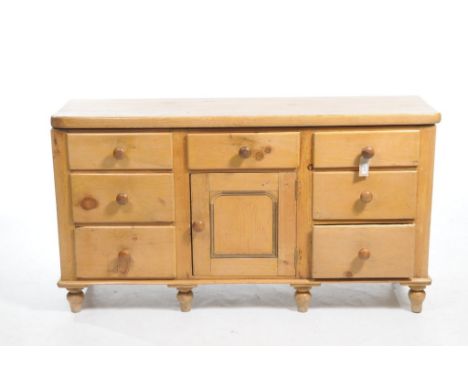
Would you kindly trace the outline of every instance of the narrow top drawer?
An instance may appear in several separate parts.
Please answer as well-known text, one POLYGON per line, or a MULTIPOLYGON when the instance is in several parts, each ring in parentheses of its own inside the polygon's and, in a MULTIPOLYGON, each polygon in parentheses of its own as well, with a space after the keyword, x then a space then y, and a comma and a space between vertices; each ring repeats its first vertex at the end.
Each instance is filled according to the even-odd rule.
POLYGON ((416 166, 418 162, 419 150, 419 130, 395 130, 393 131, 364 131, 342 132, 319 132, 314 134, 313 164, 315 168, 339 168, 358 167, 360 159, 363 149, 372 147, 374 154, 370 161, 370 167, 416 166))
POLYGON ((67 135, 69 156, 69 163, 70 169, 78 170, 107 169, 123 170, 134 169, 172 169, 172 135, 169 133, 116 133, 112 134, 104 133, 72 133, 67 135))
POLYGON ((279 168, 294 168, 298 166, 299 160, 300 132, 276 132, 274 133, 230 133, 208 134, 188 134, 188 164, 190 169, 230 169, 251 168, 256 169, 279 168))

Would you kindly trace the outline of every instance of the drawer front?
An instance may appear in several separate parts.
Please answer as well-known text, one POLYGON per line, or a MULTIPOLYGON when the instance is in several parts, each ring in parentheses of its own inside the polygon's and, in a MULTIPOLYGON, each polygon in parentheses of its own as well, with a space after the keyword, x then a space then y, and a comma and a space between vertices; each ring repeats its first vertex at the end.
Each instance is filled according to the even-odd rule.
POLYGON ((315 226, 313 230, 313 268, 312 273, 314 278, 407 278, 413 276, 415 244, 415 226, 411 225, 351 225, 315 226))
POLYGON ((174 278, 176 270, 175 262, 174 227, 127 227, 80 227, 75 230, 75 245, 77 276, 79 278, 133 279, 149 278, 174 278))
POLYGON ((174 222, 174 207, 173 174, 70 174, 71 180, 72 206, 74 222, 79 223, 122 222, 174 222))
POLYGON ((75 134, 67 134, 69 155, 69 163, 70 169, 78 170, 99 169, 113 169, 117 170, 134 169, 172 169, 172 135, 168 133, 141 133, 89 134, 85 133, 75 134))
POLYGON ((239 169, 292 168, 298 167, 299 158, 300 132, 280 132, 278 133, 233 133, 205 134, 188 134, 188 164, 190 169, 239 169))
POLYGON ((347 219, 351 220, 372 219, 414 219, 416 211, 417 171, 371 171, 369 177, 358 177, 358 173, 351 171, 343 172, 315 172, 313 176, 313 217, 317 220, 339 220, 347 219))
POLYGON ((398 130, 392 131, 319 132, 314 134, 314 139, 313 162, 315 168, 331 168, 358 167, 363 148, 373 147, 374 155, 370 161, 370 167, 415 166, 418 164, 419 149, 419 131, 415 130, 398 130))

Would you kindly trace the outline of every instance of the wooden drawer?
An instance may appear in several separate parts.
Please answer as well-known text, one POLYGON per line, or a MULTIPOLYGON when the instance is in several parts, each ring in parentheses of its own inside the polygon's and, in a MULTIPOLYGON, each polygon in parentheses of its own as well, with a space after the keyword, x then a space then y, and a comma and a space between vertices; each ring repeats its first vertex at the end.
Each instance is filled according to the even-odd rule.
POLYGON ((277 133, 228 133, 206 134, 188 134, 188 165, 190 169, 239 169, 294 168, 298 166, 299 160, 300 132, 279 132, 277 133))
POLYGON ((80 170, 95 169, 172 169, 172 135, 169 133, 115 133, 111 134, 105 133, 94 133, 90 134, 86 133, 73 133, 67 135, 69 155, 69 163, 70 169, 80 170))
POLYGON ((332 132, 319 132, 314 134, 313 164, 315 168, 335 168, 358 167, 363 148, 372 147, 374 151, 374 155, 370 162, 371 169, 375 167, 410 166, 416 166, 418 162, 419 152, 419 131, 415 130, 397 130, 393 131, 372 131, 332 132))
POLYGON ((79 174, 75 173, 70 175, 71 179, 71 187, 73 218, 76 223, 122 222, 174 222, 174 201, 173 174, 79 174))
POLYGON ((315 226, 313 230, 313 265, 312 273, 314 278, 407 278, 413 276, 415 244, 415 225, 351 225, 315 226))
POLYGON ((77 277, 82 278, 130 279, 153 278, 175 278, 175 265, 174 227, 127 227, 80 227, 75 230, 75 246, 77 277))
POLYGON ((359 177, 357 173, 352 171, 330 172, 313 172, 313 218, 317 220, 335 220, 346 219, 350 220, 373 219, 414 219, 416 211, 417 172, 413 170, 409 171, 371 171, 369 177, 359 177))

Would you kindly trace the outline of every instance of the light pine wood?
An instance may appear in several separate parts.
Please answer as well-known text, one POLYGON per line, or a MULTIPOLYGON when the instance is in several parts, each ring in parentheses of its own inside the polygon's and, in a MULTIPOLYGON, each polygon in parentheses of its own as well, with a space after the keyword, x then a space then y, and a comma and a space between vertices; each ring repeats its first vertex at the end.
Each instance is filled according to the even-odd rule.
POLYGON ((123 279, 154 278, 174 278, 176 274, 175 267, 174 227, 158 227, 142 226, 138 227, 124 226, 100 226, 98 227, 81 227, 76 229, 75 238, 77 273, 78 278, 119 278, 123 279), (121 264, 121 255, 124 250, 127 254, 125 264, 121 264))
POLYGON ((180 310, 183 312, 187 312, 191 311, 193 298, 193 293, 192 289, 196 286, 192 285, 174 285, 174 287, 178 289, 177 298, 180 306, 180 310))
POLYGON ((313 268, 312 274, 314 278, 364 278, 368 277, 381 278, 406 278, 411 277, 413 273, 415 249, 415 228, 414 224, 402 225, 355 225, 315 226, 313 233, 313 248, 312 252, 313 268), (359 252, 364 249, 370 252, 369 258, 363 259, 359 252))
POLYGON ((311 278, 312 229, 313 227, 312 212, 312 201, 313 197, 312 190, 312 143, 314 135, 310 130, 301 133, 301 147, 300 164, 297 173, 297 244, 297 263, 296 274, 298 278, 311 278))
MULTIPOLYGON (((217 275, 213 272, 221 272, 219 265, 220 261, 215 262, 217 266, 214 270, 212 269, 211 246, 212 226, 210 216, 210 197, 211 193, 220 193, 224 191, 237 192, 277 193, 278 183, 278 174, 263 173, 261 174, 191 174, 191 192, 192 222, 201 221, 204 226, 204 230, 197 232, 192 231, 192 240, 194 271, 195 276, 217 275)), ((247 265, 241 266, 241 269, 231 270, 234 272, 249 271, 249 275, 252 275, 252 271, 249 267, 251 263, 247 261, 247 265)), ((271 267, 267 269, 263 266, 260 270, 268 275, 272 274, 271 267)), ((232 266, 230 259, 224 259, 221 263, 232 266)), ((246 262, 241 259, 237 259, 236 264, 245 264, 246 262)))
POLYGON ((280 132, 276 133, 242 133, 188 134, 188 167, 193 170, 202 169, 211 169, 215 170, 226 169, 270 169, 293 168, 297 167, 299 160, 299 152, 300 134, 297 132, 280 132))
POLYGON ((172 168, 172 135, 167 133, 73 133, 67 135, 68 139, 69 159, 70 169, 75 170, 119 170, 142 169, 167 170, 172 168))
POLYGON ((410 285, 410 289, 408 293, 409 299, 410 299, 411 309, 413 313, 421 313, 422 311, 422 306, 425 299, 426 294, 425 290, 425 286, 415 285, 410 285))
POLYGON ((216 276, 231 277, 235 276, 240 277, 250 277, 254 276, 271 277, 278 275, 278 258, 267 258, 245 257, 243 258, 212 258, 210 262, 210 276, 216 276))
POLYGON ((295 291, 295 298, 297 306, 298 311, 303 313, 307 312, 310 305, 311 297, 311 286, 309 285, 294 285, 295 291))
MULTIPOLYGON (((220 277, 201 278, 195 277, 191 279, 134 279, 130 280, 126 279, 93 279, 66 281, 60 280, 57 285, 62 288, 85 288, 91 285, 167 285, 168 287, 201 285, 238 284, 270 284, 274 285, 283 284, 299 285, 319 286, 323 282, 330 282, 330 280, 324 280, 319 282, 308 279, 288 278, 254 277, 218 278, 220 277)), ((382 279, 377 282, 400 282, 402 280, 382 279)), ((352 282, 356 280, 342 280, 346 282, 352 282)), ((368 282, 375 282, 374 279, 368 282)))
POLYGON ((84 298, 85 296, 81 288, 69 288, 68 291, 67 296, 67 300, 69 303, 70 309, 72 313, 77 313, 81 311, 84 302, 84 298))
POLYGON ((295 234, 296 220, 295 197, 295 173, 266 173, 230 174, 192 174, 191 179, 193 231, 192 229, 194 275, 245 276, 286 276, 295 274, 295 234))
POLYGON ((391 283, 398 284, 405 286, 412 284, 423 286, 427 286, 431 284, 431 278, 408 278, 404 279, 398 278, 374 278, 358 279, 340 278, 313 280, 311 278, 307 279, 291 278, 252 277, 234 278, 205 277, 201 278, 195 277, 191 279, 174 279, 170 280, 156 279, 136 279, 132 280, 114 279, 95 279, 64 281, 60 281, 56 284, 61 288, 85 288, 91 285, 166 285, 169 287, 173 287, 177 285, 209 285, 230 284, 234 285, 239 284, 253 285, 254 284, 267 284, 276 285, 280 284, 301 285, 307 285, 311 287, 327 284, 345 283, 346 284, 369 284, 378 283, 376 284, 391 283))
POLYGON ((277 274, 283 276, 294 276, 296 272, 296 238, 297 224, 296 217, 297 189, 297 178, 296 173, 287 172, 278 174, 278 197, 279 201, 278 206, 278 267, 277 274))
POLYGON ((243 257, 248 256, 265 257, 276 256, 273 240, 275 239, 274 230, 275 226, 276 200, 272 200, 272 197, 268 195, 253 195, 238 194, 231 195, 222 195, 212 199, 213 219, 213 225, 212 229, 213 237, 213 256, 218 257, 243 257))
POLYGON ((418 197, 415 222, 416 224, 416 238, 415 277, 426 278, 428 277, 429 244, 432 200, 433 169, 434 163, 435 137, 436 130, 434 126, 421 129, 421 137, 420 152, 418 172, 418 197))
POLYGON ((327 97, 305 98, 250 98, 228 99, 173 99, 139 100, 72 100, 51 118, 52 127, 69 129, 82 128, 186 128, 259 127, 338 126, 428 125, 440 122, 440 115, 418 97, 327 97))
POLYGON ((70 184, 68 176, 68 150, 66 142, 66 133, 61 131, 52 129, 51 134, 55 184, 55 189, 57 212, 61 276, 61 280, 74 280, 76 276, 74 254, 74 226, 71 205, 71 193, 70 184))
MULTIPOLYGON (((278 188, 278 173, 267 172, 263 173, 257 172, 259 173, 211 173, 208 177, 210 191, 219 193, 227 191, 234 192, 248 192, 271 193, 277 192, 278 188)), ((199 174, 192 175, 192 179, 199 175, 199 174)))
POLYGON ((401 281, 400 279, 399 284, 402 285, 407 286, 411 285, 418 286, 423 286, 425 287, 431 285, 432 281, 432 279, 428 277, 413 277, 409 279, 401 281))
POLYGON ((140 222, 174 222, 174 180, 172 174, 137 174, 133 173, 105 174, 74 173, 70 175, 73 216, 75 223, 106 223, 113 222, 117 223, 140 222), (97 201, 96 208, 88 209, 83 208, 82 201, 86 198, 91 198, 97 201))
POLYGON ((186 134, 182 132, 175 132, 173 135, 174 157, 173 161, 174 165, 174 184, 175 212, 175 234, 177 279, 183 279, 191 278, 193 273, 192 256, 190 202, 190 177, 186 163, 186 134))
POLYGON ((364 131, 347 131, 321 132, 315 133, 313 150, 314 156, 313 164, 315 168, 335 168, 358 167, 364 149, 371 150, 373 154, 370 159, 370 168, 379 167, 417 166, 419 155, 419 130, 394 130, 392 131, 374 131, 370 132, 364 131))
POLYGON ((294 288, 298 311, 306 312, 311 300, 310 288, 321 283, 399 283, 410 287, 409 295, 412 312, 421 312, 426 288, 431 282, 428 273, 429 232, 435 135, 435 125, 441 116, 416 97, 346 97, 340 98, 291 99, 82 101, 72 102, 51 119, 55 128, 52 132, 62 274, 59 286, 68 289, 67 299, 73 312, 81 311, 84 299, 83 288, 93 285, 168 285, 178 289, 177 298, 182 311, 191 311, 194 286, 217 284, 291 284, 294 288), (357 172, 360 157, 370 158, 370 177, 360 178, 357 172))
POLYGON ((183 312, 190 312, 192 309, 192 305, 193 295, 192 288, 186 287, 178 287, 177 290, 178 290, 177 295, 177 300, 179 301, 180 307, 180 311, 183 312))
POLYGON ((315 172, 313 176, 313 216, 315 220, 336 219, 413 219, 416 215, 417 187, 417 172, 413 170, 407 171, 371 171, 368 177, 359 177, 357 172, 348 171, 332 172, 315 172))
POLYGON ((192 250, 193 272, 194 276, 207 275, 211 275, 211 259, 210 255, 211 247, 211 236, 210 205, 210 191, 209 174, 191 174, 191 216, 192 222, 196 222, 203 225, 203 230, 192 230, 192 250))

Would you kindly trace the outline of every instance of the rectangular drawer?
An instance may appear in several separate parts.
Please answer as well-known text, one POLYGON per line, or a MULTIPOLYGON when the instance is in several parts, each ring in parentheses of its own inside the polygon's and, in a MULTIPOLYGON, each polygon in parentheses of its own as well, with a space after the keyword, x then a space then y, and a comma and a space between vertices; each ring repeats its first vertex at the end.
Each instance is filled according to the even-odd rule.
POLYGON ((317 220, 335 220, 346 219, 350 220, 373 219, 414 219, 416 210, 417 171, 371 171, 369 177, 358 177, 357 173, 352 171, 332 172, 313 172, 313 218, 317 220))
POLYGON ((313 265, 312 273, 314 278, 407 278, 413 276, 415 244, 415 225, 351 225, 315 226, 313 230, 313 265))
POLYGON ((174 227, 127 227, 80 227, 75 230, 75 245, 77 278, 131 279, 146 278, 175 278, 175 266, 174 227))
POLYGON ((396 130, 394 131, 372 131, 332 132, 319 132, 314 134, 313 164, 315 168, 335 168, 358 167, 362 149, 368 147, 372 147, 374 151, 374 155, 370 161, 370 167, 416 166, 418 162, 419 152, 419 131, 415 130, 396 130))
POLYGON ((115 133, 111 134, 107 133, 73 133, 67 135, 69 156, 69 165, 72 170, 104 169, 115 170, 140 169, 172 169, 172 135, 169 133, 115 133))
POLYGON ((206 134, 188 134, 188 165, 190 169, 243 169, 290 168, 298 167, 299 159, 300 133, 296 132, 280 132, 276 133, 228 133, 206 134))
POLYGON ((75 173, 70 175, 71 179, 72 206, 74 222, 79 223, 120 222, 174 222, 174 195, 173 174, 79 174, 75 173))

